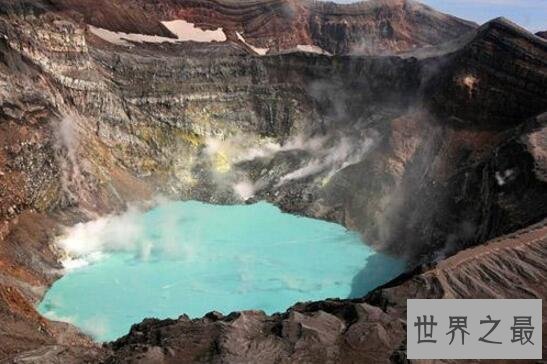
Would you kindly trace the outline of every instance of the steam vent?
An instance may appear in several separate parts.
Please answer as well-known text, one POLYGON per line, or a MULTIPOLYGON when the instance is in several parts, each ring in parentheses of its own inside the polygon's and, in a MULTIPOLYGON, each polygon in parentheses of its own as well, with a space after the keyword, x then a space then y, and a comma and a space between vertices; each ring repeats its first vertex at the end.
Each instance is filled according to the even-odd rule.
MULTIPOLYGON (((443 13, 413 0, 369 0, 350 4, 305 0, 0 0, 0 363, 407 363, 407 299, 547 299, 547 37, 544 29, 526 29, 502 17, 480 24, 443 13)), ((543 304, 543 357, 547 359, 547 313, 543 304)))

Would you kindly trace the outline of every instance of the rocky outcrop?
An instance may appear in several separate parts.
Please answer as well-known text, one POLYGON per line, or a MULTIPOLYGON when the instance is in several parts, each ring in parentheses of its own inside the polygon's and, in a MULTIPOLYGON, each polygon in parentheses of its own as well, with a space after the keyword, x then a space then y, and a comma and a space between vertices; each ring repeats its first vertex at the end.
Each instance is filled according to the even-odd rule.
MULTIPOLYGON (((444 45, 434 57, 430 54, 419 63, 422 77, 420 85, 425 97, 417 103, 424 103, 429 113, 407 113, 392 120, 389 129, 380 133, 390 137, 358 164, 340 172, 327 188, 324 197, 328 202, 348 201, 344 208, 344 218, 347 225, 356 227, 364 232, 367 241, 382 243, 398 252, 409 250, 413 254, 426 254, 429 261, 432 251, 438 252, 439 244, 449 251, 456 251, 466 246, 490 239, 538 221, 545 215, 545 181, 543 175, 544 161, 531 150, 544 148, 530 146, 544 138, 545 115, 538 116, 546 107, 544 88, 547 65, 542 61, 547 55, 546 43, 502 19, 497 19, 481 27, 474 36, 465 42, 458 41, 458 47, 444 45), (521 68, 524 59, 531 61, 529 66, 521 68), (524 216, 531 219, 513 225, 524 216), (521 216, 520 211, 530 211, 521 216)), ((413 55, 420 58, 424 55, 419 52, 413 55)))
MULTIPOLYGON (((473 39, 447 58, 448 62, 440 65, 444 71, 429 83, 426 94, 432 101, 432 108, 440 115, 451 119, 456 123, 467 123, 483 128, 498 129, 519 124, 524 120, 545 111, 545 101, 543 93, 543 86, 547 65, 544 61, 547 50, 547 45, 544 40, 529 33, 504 18, 499 18, 487 23, 477 30, 473 39)), ((434 56, 430 62, 439 61, 434 56)))
MULTIPOLYGON (((268 199, 289 212, 336 221, 361 232, 369 244, 407 258, 411 264, 438 262, 460 250, 527 227, 545 218, 547 210, 546 182, 547 154, 545 119, 547 100, 546 42, 500 18, 480 28, 409 1, 376 1, 344 6, 312 2, 262 1, 235 6, 233 1, 160 1, 153 4, 130 1, 3 1, 0 10, 0 321, 10 329, 0 331, 0 357, 47 362, 57 356, 76 361, 79 355, 98 358, 109 353, 77 335, 61 335, 67 327, 42 319, 31 307, 60 273, 52 240, 61 226, 123 210, 131 203, 151 201, 155 195, 223 203, 268 199), (112 44, 91 31, 89 25, 116 31, 144 33, 172 37, 159 21, 181 18, 208 29, 223 27, 228 34, 225 42, 133 43, 126 45, 112 44), (234 34, 241 31, 249 43, 278 50, 312 41, 336 56, 299 52, 273 52, 260 58, 234 34), (373 43, 360 53, 374 56, 346 56, 363 33, 373 43), (251 194, 238 194, 234 186, 244 182, 251 194)), ((476 281, 463 290, 457 280, 468 281, 467 271, 491 273, 493 261, 474 260, 465 272, 449 272, 449 286, 415 286, 420 279, 435 279, 422 268, 361 300, 297 305, 287 313, 269 317, 257 312, 224 316, 214 314, 201 320, 147 321, 113 345, 112 361, 142 356, 151 360, 184 358, 239 361, 276 358, 280 361, 399 359, 404 353, 403 299, 447 294, 470 298, 484 284, 476 281)), ((507 247, 494 260, 506 262, 493 277, 508 273, 524 280, 522 293, 507 289, 505 277, 491 292, 512 297, 525 292, 543 295, 532 282, 545 272, 536 245, 525 245, 526 257, 507 247)))
POLYGON ((107 359, 106 363, 131 362, 155 362, 159 361, 174 362, 260 362, 269 363, 284 362, 351 362, 356 360, 367 362, 379 362, 387 360, 393 347, 397 347, 405 334, 403 322, 387 315, 379 308, 363 303, 328 301, 322 303, 305 305, 292 309, 285 314, 268 317, 263 312, 249 311, 224 316, 218 313, 211 313, 199 320, 190 320, 183 316, 176 320, 165 321, 149 320, 133 326, 130 334, 112 344, 115 353, 107 359), (365 332, 367 340, 363 342, 365 332))

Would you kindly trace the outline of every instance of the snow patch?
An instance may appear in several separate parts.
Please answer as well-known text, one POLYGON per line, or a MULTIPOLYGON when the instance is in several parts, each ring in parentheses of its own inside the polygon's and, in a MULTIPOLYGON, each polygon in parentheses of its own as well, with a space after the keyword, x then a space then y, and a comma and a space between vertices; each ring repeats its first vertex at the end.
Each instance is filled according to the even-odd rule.
POLYGON ((249 47, 256 53, 259 55, 265 55, 269 50, 269 48, 262 48, 256 47, 248 43, 244 38, 239 32, 236 32, 236 34, 239 40, 249 47))
POLYGON ((197 27, 192 23, 190 23, 184 20, 174 20, 172 21, 165 21, 161 23, 170 31, 178 37, 178 41, 211 42, 223 42, 227 39, 225 34, 222 28, 218 28, 214 30, 203 30, 197 27))
POLYGON ((299 52, 316 54, 328 56, 332 56, 334 55, 318 46, 314 45, 296 45, 295 47, 282 49, 279 51, 274 53, 279 54, 287 54, 299 52))
POLYGON ((332 56, 332 54, 325 50, 317 46, 313 45, 297 45, 296 48, 297 51, 319 54, 325 55, 332 56))
POLYGON ((515 174, 515 171, 511 169, 506 170, 502 172, 500 171, 496 171, 495 176, 496 181, 499 186, 503 186, 505 185, 512 180, 515 174))
POLYGON ((159 36, 132 33, 116 32, 90 25, 89 29, 93 34, 110 43, 123 46, 130 46, 134 43, 173 43, 191 41, 204 43, 217 42, 222 42, 227 39, 222 27, 215 30, 203 30, 184 20, 175 20, 173 21, 166 21, 162 23, 167 29, 177 36, 177 39, 159 36))
POLYGON ((177 40, 165 37, 147 35, 141 34, 118 32, 111 31, 106 29, 102 28, 95 27, 90 25, 89 28, 90 32, 104 40, 110 43, 123 46, 132 46, 131 42, 140 43, 162 43, 166 42, 173 43, 177 40))

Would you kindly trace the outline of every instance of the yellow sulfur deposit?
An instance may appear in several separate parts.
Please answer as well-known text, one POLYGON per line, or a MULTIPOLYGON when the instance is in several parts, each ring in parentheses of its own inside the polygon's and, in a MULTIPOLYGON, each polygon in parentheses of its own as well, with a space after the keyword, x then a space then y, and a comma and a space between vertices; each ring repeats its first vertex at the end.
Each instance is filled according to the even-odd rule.
POLYGON ((226 173, 231 169, 231 165, 229 160, 226 154, 222 152, 218 152, 214 154, 213 159, 213 163, 214 169, 218 172, 222 173, 226 173))
POLYGON ((197 147, 203 144, 203 141, 201 136, 197 134, 185 132, 181 132, 180 135, 181 138, 192 145, 192 146, 197 147))

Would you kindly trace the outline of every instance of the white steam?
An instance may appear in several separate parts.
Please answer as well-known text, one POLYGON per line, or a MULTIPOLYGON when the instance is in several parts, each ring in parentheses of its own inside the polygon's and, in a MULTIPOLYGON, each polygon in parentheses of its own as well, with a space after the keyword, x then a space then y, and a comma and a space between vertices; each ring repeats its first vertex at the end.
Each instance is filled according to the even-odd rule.
POLYGON ((233 164, 246 161, 250 161, 259 158, 265 158, 273 156, 274 154, 282 149, 280 144, 269 138, 256 139, 256 136, 251 136, 244 134, 238 134, 238 135, 226 138, 214 137, 208 137, 205 141, 205 151, 208 156, 213 157, 219 154, 226 156, 230 163, 233 164))
POLYGON ((261 186, 257 183, 253 183, 243 171, 238 170, 234 170, 234 166, 240 163, 254 160, 260 158, 270 158, 283 148, 280 144, 269 138, 265 138, 257 139, 254 137, 243 134, 227 138, 213 137, 208 137, 205 141, 205 155, 209 159, 211 167, 211 175, 218 187, 229 189, 233 191, 240 199, 244 201, 254 196, 261 186))
MULTIPOLYGON (((97 261, 112 252, 125 252, 133 254, 135 258, 144 261, 149 260, 154 253, 177 259, 192 259, 196 254, 196 248, 194 243, 199 237, 182 236, 177 234, 180 217, 173 213, 165 213, 160 222, 155 224, 151 230, 151 225, 146 223, 147 216, 135 207, 130 207, 128 211, 120 215, 110 215, 85 223, 80 223, 66 230, 64 235, 56 243, 66 255, 61 262, 66 270, 81 268, 97 261)), ((169 205, 165 205, 163 208, 170 209, 169 205)))
POLYGON ((366 137, 362 140, 360 139, 343 136, 334 143, 325 139, 312 139, 300 145, 298 149, 302 149, 313 153, 313 158, 304 166, 281 177, 279 181, 278 186, 292 180, 302 179, 319 173, 326 174, 327 179, 331 177, 339 171, 362 160, 365 154, 370 150, 374 143, 372 138, 366 137))
POLYGON ((76 160, 76 153, 79 142, 78 136, 74 126, 74 122, 73 119, 69 117, 66 117, 61 120, 58 130, 58 135, 62 144, 67 150, 67 154, 70 160, 73 164, 77 165, 76 160))
POLYGON ((238 182, 233 185, 233 188, 237 195, 244 201, 249 199, 255 195, 256 189, 255 185, 250 181, 246 179, 238 182))
POLYGON ((82 179, 78 158, 79 137, 76 129, 75 118, 66 116, 62 119, 55 132, 56 136, 56 149, 67 156, 65 157, 61 155, 59 158, 60 169, 62 174, 61 183, 63 190, 68 196, 75 197, 74 194, 69 187, 74 186, 80 189, 80 182, 82 179))
POLYGON ((103 337, 109 332, 109 326, 106 317, 99 315, 97 315, 85 321, 81 325, 84 332, 91 336, 96 338, 103 337))
POLYGON ((211 161, 213 177, 218 185, 228 185, 240 199, 245 201, 257 194, 265 183, 253 182, 242 170, 232 174, 234 165, 238 163, 255 160, 273 158, 278 152, 295 151, 303 151, 311 155, 311 160, 303 166, 282 176, 277 183, 278 187, 290 181, 300 179, 319 174, 328 179, 342 169, 361 161, 374 144, 374 133, 371 131, 369 136, 350 136, 337 133, 333 136, 310 136, 302 134, 295 135, 286 141, 283 145, 271 139, 258 139, 243 135, 226 138, 210 137, 206 139, 205 153, 211 161))
POLYGON ((143 233, 140 214, 136 209, 130 208, 127 212, 121 215, 104 217, 85 223, 80 223, 68 229, 64 238, 57 243, 69 256, 67 263, 77 266, 82 264, 82 259, 91 257, 99 252, 113 251, 134 250, 136 242, 138 242, 143 233))

